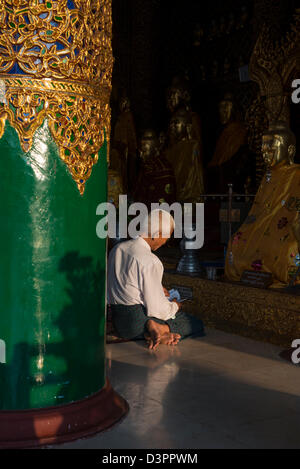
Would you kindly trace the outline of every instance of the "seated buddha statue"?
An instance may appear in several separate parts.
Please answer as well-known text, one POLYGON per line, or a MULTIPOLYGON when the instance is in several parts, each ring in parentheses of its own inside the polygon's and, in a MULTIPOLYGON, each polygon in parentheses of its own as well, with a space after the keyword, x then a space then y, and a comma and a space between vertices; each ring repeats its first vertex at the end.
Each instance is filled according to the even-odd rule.
POLYGON ((295 229, 295 224, 298 220, 298 211, 300 211, 300 166, 294 163, 296 144, 295 136, 284 122, 277 122, 271 124, 263 136, 262 151, 267 170, 256 197, 252 208, 245 222, 239 230, 232 238, 229 244, 226 262, 226 277, 232 281, 240 281, 242 275, 245 270, 259 271, 273 274, 273 288, 287 285, 297 270, 299 263, 299 249, 295 229))
POLYGON ((208 166, 209 171, 210 191, 218 191, 223 193, 228 191, 228 184, 233 184, 235 193, 243 193, 246 181, 249 176, 254 176, 255 168, 254 160, 251 156, 248 145, 247 130, 239 118, 237 107, 232 94, 227 93, 219 104, 219 115, 222 128, 218 139, 213 157, 208 166))
POLYGON ((199 202, 204 191, 204 183, 202 159, 199 142, 191 137, 192 119, 191 113, 185 109, 180 109, 172 116, 170 126, 171 143, 166 151, 166 156, 174 171, 176 181, 177 193, 177 201, 182 203, 187 202, 199 202))
POLYGON ((179 77, 174 77, 171 87, 167 91, 167 107, 172 119, 174 113, 181 108, 184 108, 191 113, 192 124, 191 125, 191 134, 192 138, 198 141, 202 146, 202 127, 201 120, 198 114, 191 110, 191 95, 189 90, 185 82, 179 77))
POLYGON ((150 209, 151 203, 166 203, 171 204, 176 201, 176 185, 174 173, 170 164, 163 154, 160 153, 160 141, 154 130, 150 129, 144 132, 141 138, 139 151, 140 155, 140 166, 134 197, 135 201, 145 203, 150 209))
POLYGON ((112 137, 111 146, 110 165, 110 169, 117 171, 121 174, 123 183, 124 190, 126 191, 130 190, 132 183, 136 178, 136 163, 137 139, 135 125, 133 115, 131 111, 129 98, 125 97, 121 99, 119 108, 120 112, 118 117, 116 123, 112 137))

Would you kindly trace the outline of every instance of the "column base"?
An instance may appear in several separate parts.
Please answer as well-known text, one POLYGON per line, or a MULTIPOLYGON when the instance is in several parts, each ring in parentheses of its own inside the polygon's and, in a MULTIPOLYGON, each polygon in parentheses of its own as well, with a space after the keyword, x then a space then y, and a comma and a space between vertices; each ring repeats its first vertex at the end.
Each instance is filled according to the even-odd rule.
POLYGON ((105 387, 98 393, 84 400, 63 406, 41 409, 37 409, 21 411, 4 411, 0 412, 0 449, 17 449, 35 447, 45 445, 59 444, 90 436, 97 433, 108 429, 125 417, 129 409, 127 402, 113 390, 109 382, 107 381, 105 387))

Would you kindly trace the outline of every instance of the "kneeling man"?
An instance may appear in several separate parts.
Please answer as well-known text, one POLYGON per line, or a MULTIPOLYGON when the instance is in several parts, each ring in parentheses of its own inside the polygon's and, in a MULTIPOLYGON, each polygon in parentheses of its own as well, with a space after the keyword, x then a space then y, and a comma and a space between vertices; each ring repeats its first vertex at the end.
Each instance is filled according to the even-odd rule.
POLYGON ((161 344, 174 346, 178 344, 180 340, 193 335, 205 335, 202 321, 181 311, 181 305, 175 299, 172 303, 168 299, 168 292, 162 287, 162 281, 164 270, 163 265, 157 256, 152 253, 166 243, 174 231, 175 225, 174 219, 168 212, 161 210, 155 210, 147 218, 142 225, 141 236, 137 238, 118 245, 111 251, 108 263, 108 302, 111 307, 113 324, 120 337, 130 340, 146 339, 150 349, 156 349, 161 344))

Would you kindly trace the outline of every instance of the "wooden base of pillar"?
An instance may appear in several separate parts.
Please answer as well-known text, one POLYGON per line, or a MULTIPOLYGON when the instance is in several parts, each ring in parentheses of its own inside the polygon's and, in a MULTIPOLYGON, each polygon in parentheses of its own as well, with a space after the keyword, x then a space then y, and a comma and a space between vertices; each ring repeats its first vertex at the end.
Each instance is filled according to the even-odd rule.
POLYGON ((106 386, 98 393, 84 400, 80 401, 64 406, 42 409, 19 411, 6 411, 0 412, 0 449, 28 448, 46 445, 59 444, 90 436, 97 433, 108 429, 125 417, 129 409, 127 402, 114 391, 107 380, 106 386))

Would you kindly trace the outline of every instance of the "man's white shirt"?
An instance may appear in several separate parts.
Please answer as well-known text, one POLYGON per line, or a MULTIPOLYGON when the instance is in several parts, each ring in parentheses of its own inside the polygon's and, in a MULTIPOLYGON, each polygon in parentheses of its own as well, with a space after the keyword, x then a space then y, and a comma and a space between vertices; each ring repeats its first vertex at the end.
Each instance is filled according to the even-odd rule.
POLYGON ((166 321, 170 319, 174 319, 179 308, 177 304, 169 301, 165 295, 163 290, 162 281, 164 270, 163 265, 157 256, 151 252, 151 248, 143 238, 139 238, 122 243, 118 245, 111 251, 108 262, 108 303, 112 305, 122 305, 131 306, 140 304, 145 307, 149 317, 154 317, 166 321))

